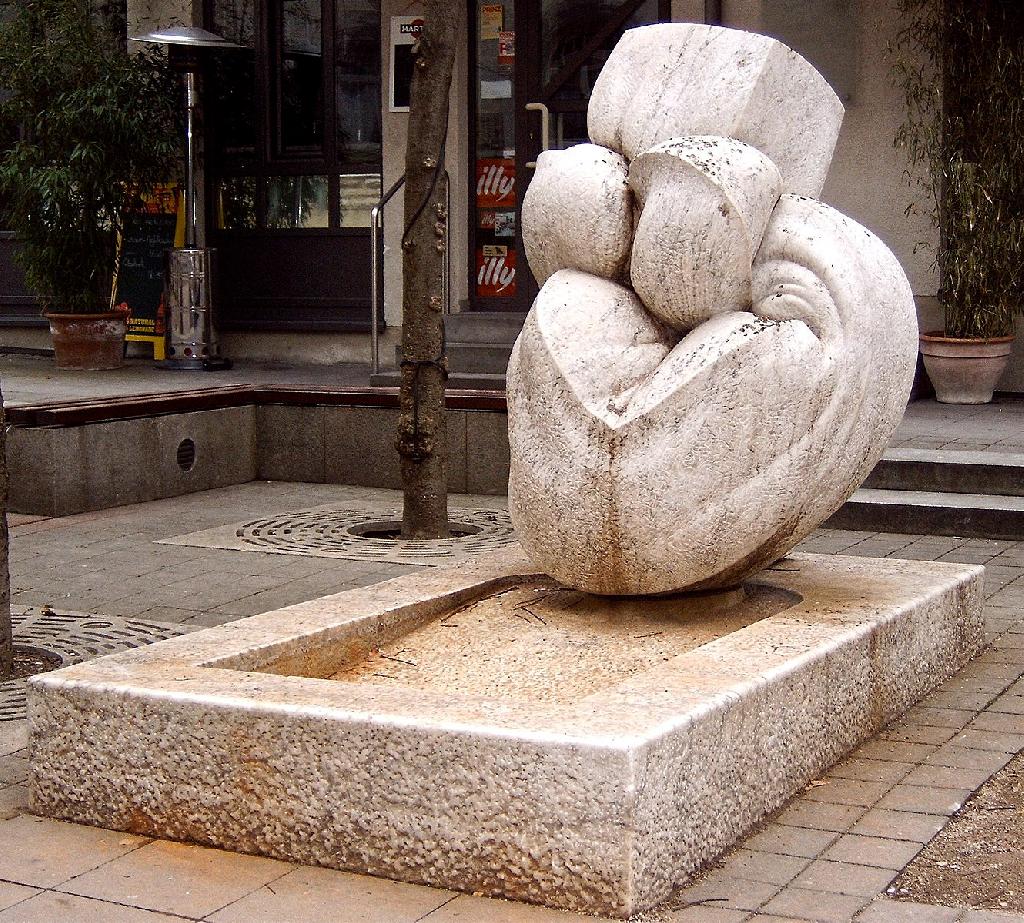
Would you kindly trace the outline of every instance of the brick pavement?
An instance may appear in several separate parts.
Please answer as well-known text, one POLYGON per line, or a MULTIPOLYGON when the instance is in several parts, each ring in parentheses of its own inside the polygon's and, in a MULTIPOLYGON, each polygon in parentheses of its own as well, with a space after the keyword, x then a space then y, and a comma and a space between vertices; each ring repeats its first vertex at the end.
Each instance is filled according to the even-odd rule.
MULTIPOLYGON (((940 923, 1024 923, 1024 915, 920 905, 889 899, 886 887, 978 786, 1007 763, 1024 743, 1024 543, 819 530, 800 548, 807 551, 985 563, 988 625, 991 648, 898 721, 859 748, 750 835, 698 883, 677 893, 669 905, 643 918, 656 923, 720 923, 797 920, 940 923)), ((594 918, 164 841, 158 841, 34 817, 26 811, 26 724, 0 721, 0 921, 165 921, 170 920, 407 923, 563 923, 594 918)), ((258 510, 261 515, 343 500, 393 502, 393 493, 334 486, 255 483, 174 499, 54 520, 13 520, 12 571, 17 603, 197 624, 224 621, 403 573, 407 567, 152 544, 153 539, 238 521, 258 510)))

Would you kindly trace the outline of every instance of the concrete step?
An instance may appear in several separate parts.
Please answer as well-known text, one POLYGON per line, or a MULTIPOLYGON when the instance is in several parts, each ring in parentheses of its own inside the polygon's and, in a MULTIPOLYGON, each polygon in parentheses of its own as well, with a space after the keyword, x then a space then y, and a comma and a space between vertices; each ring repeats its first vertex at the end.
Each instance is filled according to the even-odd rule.
POLYGON ((1012 496, 1024 496, 1024 454, 1017 454, 983 451, 959 451, 895 448, 887 450, 865 482, 864 487, 876 489, 1012 496))
POLYGON ((449 368, 452 373, 467 374, 483 374, 504 376, 508 366, 513 344, 454 343, 449 341, 447 348, 449 368))
POLYGON ((861 488, 824 524, 825 528, 1015 540, 1024 539, 1024 497, 948 492, 861 488))
MULTIPOLYGON (((447 385, 449 390, 478 390, 504 392, 506 380, 504 374, 474 374, 458 372, 451 372, 449 376, 447 385)), ((400 374, 395 370, 387 370, 370 376, 370 383, 372 387, 400 387, 400 374)))
POLYGON ((446 335, 448 343, 506 344, 511 347, 521 330, 526 317, 525 313, 466 311, 446 316, 446 335))

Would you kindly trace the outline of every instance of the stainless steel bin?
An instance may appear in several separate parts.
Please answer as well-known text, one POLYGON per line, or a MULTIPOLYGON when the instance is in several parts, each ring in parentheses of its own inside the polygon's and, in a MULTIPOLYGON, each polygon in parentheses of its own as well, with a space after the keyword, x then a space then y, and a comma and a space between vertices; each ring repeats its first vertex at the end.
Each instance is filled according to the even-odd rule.
POLYGON ((214 251, 208 248, 177 248, 167 251, 167 304, 169 339, 166 364, 173 367, 202 369, 208 367, 211 361, 219 361, 219 346, 212 315, 212 290, 214 251))

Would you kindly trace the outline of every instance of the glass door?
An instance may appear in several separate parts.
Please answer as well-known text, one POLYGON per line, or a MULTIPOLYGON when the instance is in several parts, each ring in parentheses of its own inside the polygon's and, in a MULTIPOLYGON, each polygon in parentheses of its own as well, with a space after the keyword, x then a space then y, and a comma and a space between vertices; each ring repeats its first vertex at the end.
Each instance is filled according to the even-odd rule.
POLYGON ((471 223, 470 290, 473 307, 479 310, 502 311, 523 311, 527 310, 521 276, 525 262, 518 230, 519 220, 521 167, 517 162, 516 24, 518 3, 513 0, 501 2, 483 2, 476 0, 471 35, 475 76, 473 87, 473 152, 471 164, 469 213, 471 223))
POLYGON ((470 247, 470 305, 474 310, 527 312, 538 290, 527 265, 519 229, 522 197, 540 153, 544 148, 563 148, 587 141, 586 110, 594 82, 610 52, 625 29, 670 19, 670 0, 473 0, 470 7, 471 82, 470 247))

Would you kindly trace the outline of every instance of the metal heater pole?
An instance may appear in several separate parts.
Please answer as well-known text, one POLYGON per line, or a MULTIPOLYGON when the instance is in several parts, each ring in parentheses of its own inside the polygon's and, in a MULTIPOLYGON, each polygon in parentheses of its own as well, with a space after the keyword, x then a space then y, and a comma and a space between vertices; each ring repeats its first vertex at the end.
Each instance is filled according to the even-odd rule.
POLYGON ((197 95, 195 73, 190 69, 185 74, 186 106, 186 178, 185 201, 185 248, 190 249, 195 248, 197 244, 195 175, 196 175, 194 130, 195 124, 195 112, 197 105, 197 95))

